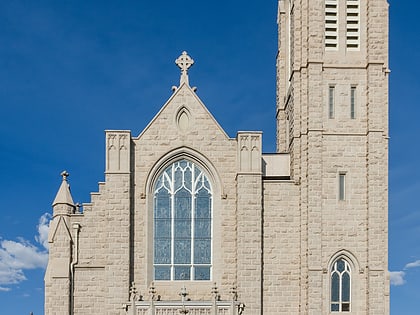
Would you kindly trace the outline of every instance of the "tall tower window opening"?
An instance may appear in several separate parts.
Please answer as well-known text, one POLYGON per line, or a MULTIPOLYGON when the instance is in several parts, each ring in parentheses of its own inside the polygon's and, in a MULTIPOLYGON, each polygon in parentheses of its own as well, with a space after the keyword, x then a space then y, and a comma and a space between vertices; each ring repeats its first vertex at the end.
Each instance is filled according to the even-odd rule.
POLYGON ((212 246, 212 191, 210 183, 204 172, 192 162, 185 160, 181 160, 174 163, 165 169, 157 180, 154 193, 154 280, 210 280, 211 276, 212 246))
POLYGON ((343 201, 344 200, 345 200, 346 187, 345 186, 346 178, 346 174, 344 173, 340 173, 339 176, 339 200, 343 201))
POLYGON ((349 263, 344 259, 340 257, 333 265, 331 269, 331 312, 350 312, 351 282, 351 269, 349 263))
POLYGON ((325 0, 325 46, 326 50, 338 50, 340 43, 345 44, 346 49, 350 51, 358 51, 360 48, 360 0, 325 0), (345 33, 345 41, 341 42, 339 35, 345 33))
POLYGON ((331 119, 335 118, 334 117, 334 111, 335 93, 335 87, 333 86, 329 86, 328 93, 328 117, 331 119))
POLYGON ((327 50, 338 50, 338 5, 337 0, 326 0, 325 3, 325 46, 327 50))
POLYGON ((347 0, 346 3, 346 46, 348 50, 358 50, 360 45, 360 5, 359 0, 347 0))
POLYGON ((356 87, 354 86, 353 85, 350 89, 350 117, 351 119, 355 119, 355 112, 356 94, 356 87))

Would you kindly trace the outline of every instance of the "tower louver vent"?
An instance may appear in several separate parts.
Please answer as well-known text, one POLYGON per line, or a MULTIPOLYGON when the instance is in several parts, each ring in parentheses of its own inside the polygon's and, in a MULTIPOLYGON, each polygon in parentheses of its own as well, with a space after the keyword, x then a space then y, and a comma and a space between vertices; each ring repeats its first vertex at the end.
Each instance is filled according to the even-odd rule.
POLYGON ((348 50, 358 50, 360 46, 360 5, 359 0, 347 0, 346 11, 346 46, 348 50))
POLYGON ((337 50, 338 46, 338 7, 337 0, 326 0, 325 3, 325 45, 326 49, 331 50, 337 50))

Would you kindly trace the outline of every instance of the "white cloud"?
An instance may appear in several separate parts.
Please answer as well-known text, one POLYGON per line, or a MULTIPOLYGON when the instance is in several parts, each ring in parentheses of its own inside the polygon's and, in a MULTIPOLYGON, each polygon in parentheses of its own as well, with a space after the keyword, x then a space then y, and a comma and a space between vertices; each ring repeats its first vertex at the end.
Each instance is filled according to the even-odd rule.
MULTIPOLYGON (((0 240, 0 285, 6 285, 17 284, 27 279, 24 274, 24 270, 42 268, 46 267, 48 259, 48 225, 50 217, 47 213, 40 217, 38 227, 38 235, 34 237, 39 245, 30 243, 29 241, 20 238, 16 241, 8 240, 0 240)), ((8 288, 0 287, 0 291, 6 291, 11 290, 8 288)))
POLYGON ((51 218, 51 216, 49 213, 45 213, 40 219, 37 227, 38 229, 38 235, 34 237, 38 243, 42 244, 44 248, 48 250, 49 249, 48 236, 49 226, 49 222, 51 218))
POLYGON ((391 285, 398 286, 404 285, 406 282, 404 278, 405 274, 405 272, 401 271, 390 271, 390 279, 391 285))
POLYGON ((7 292, 11 290, 10 288, 2 287, 0 287, 0 292, 3 291, 3 292, 7 292))
POLYGON ((409 263, 405 265, 405 269, 420 267, 420 260, 417 260, 417 261, 409 263))

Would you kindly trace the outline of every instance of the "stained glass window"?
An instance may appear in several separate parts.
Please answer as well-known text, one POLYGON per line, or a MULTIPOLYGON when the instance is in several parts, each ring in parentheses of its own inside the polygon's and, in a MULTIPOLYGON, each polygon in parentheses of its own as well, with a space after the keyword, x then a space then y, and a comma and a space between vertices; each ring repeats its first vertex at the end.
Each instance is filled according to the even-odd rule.
POLYGON ((351 282, 351 271, 350 266, 346 260, 340 257, 333 265, 331 271, 331 312, 349 312, 350 310, 351 282))
POLYGON ((210 280, 211 275, 212 249, 212 189, 208 178, 200 168, 190 161, 183 159, 172 164, 163 171, 156 181, 154 193, 154 280, 210 280))

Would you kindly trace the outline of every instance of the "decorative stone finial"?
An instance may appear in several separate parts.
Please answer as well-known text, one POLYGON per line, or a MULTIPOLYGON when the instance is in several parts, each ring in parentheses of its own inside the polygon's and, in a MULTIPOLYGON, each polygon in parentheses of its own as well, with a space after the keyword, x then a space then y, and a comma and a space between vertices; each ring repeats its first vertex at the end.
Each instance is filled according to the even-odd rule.
POLYGON ((66 181, 70 174, 65 170, 60 174, 62 177, 64 182, 65 181, 66 181))
POLYGON ((134 315, 138 314, 137 313, 136 302, 141 300, 142 296, 139 294, 138 293, 135 282, 133 281, 130 288, 130 296, 132 313, 134 315))
POLYGON ((211 293, 213 297, 214 300, 218 300, 219 298, 218 292, 218 288, 216 282, 215 282, 212 288, 211 293))
POLYGON ((136 301, 138 298, 138 292, 134 281, 133 281, 131 286, 130 289, 130 300, 132 301, 136 301))
POLYGON ((156 290, 154 286, 154 284, 152 281, 149 288, 149 292, 150 300, 153 301, 156 299, 156 290))
POLYGON ((188 296, 188 293, 186 288, 185 285, 181 288, 181 292, 178 294, 181 296, 182 304, 182 308, 178 310, 180 314, 184 314, 184 315, 189 313, 189 311, 185 306, 186 297, 188 296))
POLYGON ((178 294, 180 295, 183 302, 184 302, 187 296, 189 295, 185 286, 184 285, 181 289, 180 293, 178 294))
POLYGON ((238 295, 237 291, 237 287, 235 285, 231 288, 230 292, 232 297, 232 301, 237 301, 238 295))
POLYGON ((181 72, 180 85, 184 83, 188 84, 189 85, 188 71, 190 67, 194 64, 194 60, 188 55, 186 51, 183 51, 180 57, 177 58, 175 62, 177 65, 181 70, 181 72))
POLYGON ((75 208, 76 208, 72 198, 68 182, 67 181, 69 174, 67 171, 63 171, 60 175, 61 175, 63 180, 62 181, 61 185, 53 202, 53 207, 57 205, 58 204, 65 204, 71 206, 72 210, 70 212, 74 213, 75 208))
POLYGON ((217 315, 219 314, 218 309, 217 302, 220 298, 219 293, 218 295, 218 290, 216 282, 215 282, 212 288, 211 293, 213 298, 212 301, 211 314, 213 315, 217 315))

